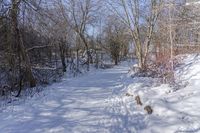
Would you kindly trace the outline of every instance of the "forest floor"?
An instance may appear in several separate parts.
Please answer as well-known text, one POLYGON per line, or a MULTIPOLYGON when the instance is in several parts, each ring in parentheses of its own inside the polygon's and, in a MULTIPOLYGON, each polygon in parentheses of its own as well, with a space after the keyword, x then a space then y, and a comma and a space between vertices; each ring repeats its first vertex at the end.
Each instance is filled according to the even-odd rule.
POLYGON ((176 73, 177 80, 183 84, 187 83, 187 86, 181 87, 175 89, 166 84, 161 84, 156 81, 158 79, 137 77, 133 78, 128 74, 131 64, 127 62, 113 68, 104 70, 94 70, 80 77, 70 79, 64 78, 59 82, 45 88, 45 90, 39 94, 27 100, 23 103, 16 104, 8 106, 6 110, 3 110, 0 114, 0 133, 98 133, 164 133, 180 133, 185 132, 196 133, 200 132, 200 88, 199 90, 200 82, 200 56, 191 55, 185 57, 182 64, 177 68, 176 73), (144 110, 144 106, 151 105, 153 109, 153 115, 148 115, 144 110), (134 98, 136 95, 140 95, 143 106, 137 105, 134 98), (125 96, 127 92, 134 96, 125 96))

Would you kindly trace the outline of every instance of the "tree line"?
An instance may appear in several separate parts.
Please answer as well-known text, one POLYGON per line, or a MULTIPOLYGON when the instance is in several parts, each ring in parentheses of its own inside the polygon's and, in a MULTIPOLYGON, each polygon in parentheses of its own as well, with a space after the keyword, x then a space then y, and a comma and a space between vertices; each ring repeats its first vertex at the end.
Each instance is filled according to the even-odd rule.
POLYGON ((162 75, 167 75, 173 71, 174 67, 175 53, 178 48, 178 44, 182 46, 192 43, 198 44, 198 29, 192 31, 196 33, 191 33, 191 28, 194 28, 194 21, 197 22, 199 18, 198 13, 194 9, 198 10, 198 6, 191 6, 180 0, 172 0, 168 1, 164 0, 50 0, 0 0, 0 68, 2 89, 4 84, 8 84, 12 88, 18 90, 17 96, 20 96, 21 90, 25 87, 35 87, 37 84, 49 82, 41 79, 41 70, 50 69, 55 68, 56 73, 60 73, 60 68, 62 74, 71 71, 75 73, 80 73, 83 66, 88 72, 92 64, 98 65, 103 62, 102 54, 109 56, 116 66, 122 60, 131 57, 135 57, 137 61, 139 72, 150 70, 159 71, 158 68, 162 71, 167 71, 162 75))

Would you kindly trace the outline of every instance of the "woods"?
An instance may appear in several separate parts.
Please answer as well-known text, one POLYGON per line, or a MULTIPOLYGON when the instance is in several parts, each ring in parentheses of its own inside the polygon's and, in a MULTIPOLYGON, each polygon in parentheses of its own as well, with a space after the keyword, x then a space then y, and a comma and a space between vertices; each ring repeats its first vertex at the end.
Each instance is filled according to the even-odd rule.
POLYGON ((200 0, 0 0, 0 120, 0 133, 46 133, 50 132, 61 133, 91 133, 157 133, 200 132, 200 104, 198 104, 200 97, 200 68, 200 0))
POLYGON ((132 57, 136 57, 138 66, 139 72, 152 71, 161 72, 163 77, 167 75, 172 75, 170 79, 173 79, 173 73, 175 62, 174 56, 183 52, 188 52, 184 48, 191 44, 198 44, 198 30, 192 30, 197 24, 199 16, 194 10, 198 11, 198 6, 192 6, 186 2, 175 0, 168 1, 160 0, 152 0, 148 1, 144 0, 122 0, 112 1, 86 0, 82 1, 78 0, 51 0, 53 1, 41 0, 32 1, 24 0, 15 0, 9 1, 5 0, 1 0, 0 5, 0 25, 1 65, 1 75, 6 75, 1 77, 1 86, 7 85, 14 91, 18 91, 17 96, 20 96, 21 90, 28 87, 32 88, 45 83, 49 83, 55 81, 65 73, 73 73, 74 76, 80 74, 85 70, 89 71, 91 66, 103 66, 108 59, 116 65, 122 60, 132 57), (52 76, 52 80, 45 78, 54 70, 57 74, 52 76))

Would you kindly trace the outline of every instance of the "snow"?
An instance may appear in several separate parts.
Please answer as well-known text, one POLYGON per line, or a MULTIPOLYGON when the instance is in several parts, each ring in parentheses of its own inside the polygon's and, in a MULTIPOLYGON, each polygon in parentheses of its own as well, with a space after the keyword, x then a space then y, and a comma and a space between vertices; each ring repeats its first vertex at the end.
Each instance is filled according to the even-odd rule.
POLYGON ((160 84, 158 79, 146 77, 137 77, 131 78, 132 72, 128 70, 132 64, 125 62, 111 69, 101 70, 92 70, 91 72, 76 78, 63 78, 61 82, 54 84, 44 89, 46 90, 40 94, 29 99, 24 103, 15 104, 7 107, 7 109, 0 113, 0 132, 5 133, 77 133, 147 133, 200 133, 200 91, 199 87, 200 83, 200 56, 196 54, 197 55, 181 55, 182 62, 176 70, 176 82, 185 85, 180 88, 176 89, 167 84, 160 84), (144 109, 147 105, 151 106, 154 114, 148 115, 144 109), (143 104, 142 106, 136 104, 135 96, 139 95, 143 104), (134 96, 125 96, 127 92, 134 96))
POLYGON ((60 83, 56 83, 49 87, 42 93, 46 95, 42 97, 36 96, 28 100, 24 103, 20 103, 19 105, 14 105, 9 107, 0 114, 1 121, 0 122, 0 132, 5 133, 50 133, 57 132, 62 133, 70 132, 68 133, 97 132, 114 132, 119 130, 119 132, 125 130, 123 126, 118 125, 118 123, 123 121, 123 114, 119 115, 112 112, 110 106, 113 100, 108 100, 112 97, 118 96, 124 88, 121 77, 127 73, 129 67, 128 65, 122 66, 116 67, 112 69, 92 71, 92 72, 80 77, 76 78, 69 79, 65 78, 60 83))
POLYGON ((148 132, 155 133, 170 133, 189 132, 196 133, 200 132, 200 104, 198 104, 200 100, 200 92, 199 88, 200 82, 200 68, 199 70, 200 62, 200 55, 181 55, 180 58, 182 58, 182 63, 176 70, 176 81, 183 84, 187 84, 187 86, 175 90, 167 84, 163 84, 159 85, 154 79, 148 78, 136 78, 134 82, 128 85, 128 92, 135 95, 140 95, 144 104, 144 105, 148 105, 152 106, 154 112, 151 116, 147 118, 145 122, 147 127, 137 132, 144 133, 148 132))
POLYGON ((186 4, 187 6, 192 5, 199 5, 200 3, 200 1, 195 1, 197 2, 187 2, 186 4))

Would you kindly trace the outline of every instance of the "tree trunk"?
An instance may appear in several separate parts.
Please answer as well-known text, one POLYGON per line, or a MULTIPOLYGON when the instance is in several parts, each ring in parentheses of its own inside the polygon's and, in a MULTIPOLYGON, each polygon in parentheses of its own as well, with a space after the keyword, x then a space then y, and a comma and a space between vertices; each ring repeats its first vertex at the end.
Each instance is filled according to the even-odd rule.
POLYGON ((115 65, 118 65, 118 58, 115 58, 115 65))
POLYGON ((79 33, 79 35, 83 42, 86 48, 87 54, 87 71, 91 70, 90 69, 90 61, 91 55, 89 49, 88 44, 83 34, 81 33, 79 33))
POLYGON ((95 66, 97 70, 99 66, 99 55, 97 51, 98 50, 95 50, 96 58, 96 63, 95 66))
POLYGON ((18 17, 20 2, 22 1, 18 0, 12 0, 12 6, 10 15, 11 17, 11 28, 12 38, 11 42, 12 48, 14 48, 18 47, 19 49, 19 51, 21 55, 25 65, 26 71, 27 76, 26 74, 26 76, 29 81, 30 87, 35 87, 36 85, 36 81, 32 73, 32 70, 30 60, 28 55, 25 49, 22 38, 20 34, 20 32, 18 26, 18 17))
MULTIPOLYGON (((148 67, 147 66, 147 58, 149 51, 150 44, 150 40, 148 38, 147 41, 145 43, 145 48, 142 64, 143 62, 143 67, 148 67)), ((144 69, 145 69, 146 68, 144 68, 144 69)))
POLYGON ((66 72, 67 71, 66 68, 65 56, 65 52, 66 48, 65 50, 65 44, 59 44, 60 52, 60 56, 62 64, 63 72, 66 72))
POLYGON ((76 52, 77 56, 76 54, 77 58, 77 68, 76 68, 78 72, 79 68, 79 49, 77 48, 76 52))
POLYGON ((139 70, 144 70, 143 57, 142 51, 141 44, 139 41, 139 40, 135 42, 136 44, 135 43, 136 51, 136 55, 138 59, 138 67, 141 69, 139 70))

